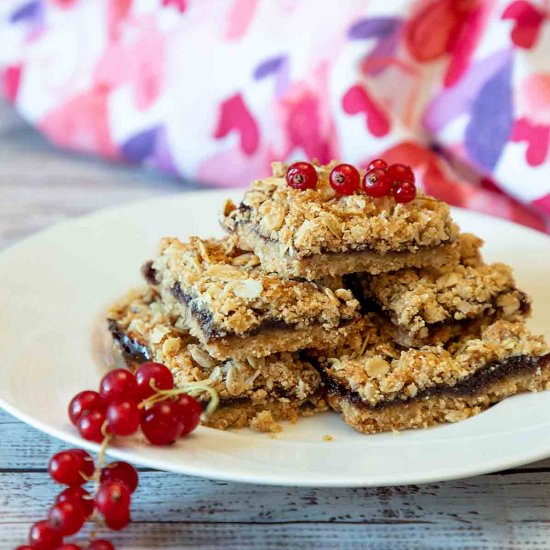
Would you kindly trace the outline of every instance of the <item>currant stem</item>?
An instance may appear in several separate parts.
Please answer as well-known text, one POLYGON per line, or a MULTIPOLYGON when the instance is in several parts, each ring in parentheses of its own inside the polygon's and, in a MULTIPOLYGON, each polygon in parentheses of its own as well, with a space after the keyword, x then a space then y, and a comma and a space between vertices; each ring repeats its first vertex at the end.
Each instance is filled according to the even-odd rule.
MULTIPOLYGON (((105 463, 105 459, 106 451, 112 438, 107 432, 108 423, 106 420, 102 426, 102 433, 105 435, 100 447, 94 472, 91 478, 94 484, 93 491, 93 498, 95 499, 100 486, 100 482, 101 472, 105 463)), ((95 527, 90 531, 89 542, 93 541, 96 536, 96 532, 100 527, 100 519, 97 510, 95 507, 90 519, 95 523, 95 527)))
POLYGON ((210 400, 204 412, 205 417, 211 415, 217 408, 219 404, 219 397, 217 393, 214 389, 200 381, 189 383, 180 388, 166 390, 158 389, 155 384, 154 380, 151 380, 150 385, 156 392, 154 395, 143 401, 137 406, 140 408, 144 408, 149 407, 156 403, 181 394, 196 395, 205 391, 210 394, 210 400))

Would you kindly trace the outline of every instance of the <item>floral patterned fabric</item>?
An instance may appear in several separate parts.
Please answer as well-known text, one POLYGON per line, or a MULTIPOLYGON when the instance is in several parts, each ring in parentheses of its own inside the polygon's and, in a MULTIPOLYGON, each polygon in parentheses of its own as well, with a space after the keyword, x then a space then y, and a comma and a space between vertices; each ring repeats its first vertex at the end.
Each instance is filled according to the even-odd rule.
POLYGON ((323 162, 336 158, 364 167, 375 155, 412 165, 426 191, 451 203, 501 216, 544 230, 550 230, 550 33, 548 0, 341 0, 332 3, 313 0, 3 0, 0 5, 0 88, 22 115, 59 146, 153 167, 200 182, 222 186, 241 186, 268 173, 271 160, 317 158, 323 162))

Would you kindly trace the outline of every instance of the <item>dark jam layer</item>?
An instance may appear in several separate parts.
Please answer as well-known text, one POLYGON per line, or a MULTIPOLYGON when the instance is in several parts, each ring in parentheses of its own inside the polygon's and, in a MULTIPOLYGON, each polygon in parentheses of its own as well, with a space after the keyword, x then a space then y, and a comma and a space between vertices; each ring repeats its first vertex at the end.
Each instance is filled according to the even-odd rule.
POLYGON ((108 327, 114 339, 120 346, 126 358, 135 363, 140 363, 150 361, 152 357, 150 352, 147 346, 139 341, 137 338, 133 338, 120 329, 115 321, 109 319, 108 323, 108 327))
MULTIPOLYGON (((206 338, 211 339, 227 337, 236 337, 243 338, 256 335, 264 331, 279 329, 295 330, 297 326, 277 319, 269 318, 264 320, 257 326, 252 329, 241 334, 237 334, 229 331, 220 330, 213 321, 211 313, 198 308, 192 296, 184 292, 177 281, 172 289, 173 296, 179 301, 186 304, 189 308, 193 317, 200 327, 206 338)), ((353 321, 353 319, 341 319, 338 328, 347 325, 353 321)), ((311 327, 320 325, 320 323, 312 323, 311 327)))
POLYGON ((362 400, 358 393, 350 390, 344 385, 331 378, 323 369, 319 369, 324 384, 329 394, 337 395, 345 398, 352 403, 359 406, 372 409, 380 409, 393 405, 398 405, 438 395, 465 396, 473 396, 491 384, 505 379, 510 376, 523 373, 531 373, 539 369, 550 367, 550 353, 539 357, 522 355, 509 357, 505 360, 491 363, 471 376, 453 385, 442 384, 420 391, 416 396, 404 399, 383 400, 373 405, 362 400))

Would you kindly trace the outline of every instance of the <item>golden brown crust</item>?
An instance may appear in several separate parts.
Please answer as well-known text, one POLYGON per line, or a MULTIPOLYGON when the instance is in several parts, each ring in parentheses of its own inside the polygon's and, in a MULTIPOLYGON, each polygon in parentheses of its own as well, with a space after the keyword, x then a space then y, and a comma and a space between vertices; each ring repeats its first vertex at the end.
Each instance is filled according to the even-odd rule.
POLYGON ((458 265, 401 270, 397 272, 374 276, 366 275, 356 275, 364 299, 373 300, 389 317, 398 330, 393 336, 403 345, 416 346, 428 343, 444 343, 443 337, 454 335, 453 325, 474 319, 486 318, 516 321, 526 316, 530 310, 530 302, 526 294, 516 288, 511 268, 501 263, 487 265, 482 262, 479 252, 480 240, 471 235, 460 235, 461 261, 458 265))
MULTIPOLYGON (((289 353, 282 353, 259 359, 218 361, 209 355, 194 337, 179 325, 177 316, 172 315, 163 305, 153 288, 132 291, 109 309, 108 318, 117 331, 148 350, 149 359, 165 364, 172 372, 178 387, 197 382, 210 386, 217 392, 222 403, 220 411, 208 421, 208 425, 223 424, 233 426, 228 419, 233 418, 240 423, 245 416, 251 421, 264 410, 271 411, 278 420, 295 418, 302 411, 315 410, 319 405, 321 383, 319 374, 310 364, 289 353)), ((209 394, 205 392, 198 397, 206 400, 209 394)))
POLYGON ((345 422, 361 433, 368 434, 389 431, 398 431, 408 429, 425 428, 443 423, 459 422, 483 412, 492 405, 518 393, 530 391, 535 392, 550 389, 550 360, 547 359, 539 369, 533 369, 496 380, 470 395, 456 395, 451 393, 427 396, 423 398, 402 403, 398 402, 382 408, 369 408, 353 402, 345 397, 334 395, 328 396, 329 405, 335 410, 341 412, 345 422))
MULTIPOLYGON (((317 188, 304 191, 295 190, 287 185, 284 175, 286 166, 279 164, 275 167, 273 177, 253 182, 239 207, 227 203, 222 216, 222 225, 240 239, 242 233, 253 231, 266 243, 276 243, 279 255, 295 260, 325 254, 350 254, 356 252, 367 251, 382 255, 392 252, 416 252, 425 247, 433 247, 454 242, 458 231, 450 216, 449 207, 444 203, 420 194, 415 200, 407 204, 399 204, 389 198, 373 199, 361 193, 345 196, 335 194, 328 182, 328 175, 334 163, 326 166, 317 166, 319 181, 317 188)), ((254 250, 258 256, 262 257, 259 244, 254 250)))
POLYGON ((249 427, 258 431, 276 433, 282 429, 278 422, 283 421, 295 422, 301 417, 308 417, 327 410, 328 406, 322 394, 308 396, 304 401, 288 400, 269 400, 259 403, 249 401, 225 405, 217 409, 203 424, 211 428, 221 429, 249 427))
POLYGON ((320 360, 324 376, 359 398, 363 403, 372 406, 393 401, 407 401, 426 391, 442 386, 453 387, 489 365, 517 356, 537 357, 549 352, 542 336, 533 336, 522 323, 513 323, 501 320, 490 325, 477 335, 467 335, 447 346, 426 346, 419 349, 404 349, 385 339, 384 335, 369 328, 364 332, 366 342, 358 350, 359 342, 354 342, 348 349, 342 350, 338 355, 320 360))
POLYGON ((236 249, 231 238, 219 240, 201 240, 193 236, 187 244, 174 239, 164 239, 161 244, 160 254, 152 266, 165 304, 177 312, 182 309, 182 314, 194 317, 196 323, 190 326, 191 332, 205 344, 212 338, 221 338, 229 336, 247 336, 274 327, 301 329, 319 326, 328 331, 357 318, 358 303, 350 292, 343 288, 333 289, 316 283, 283 279, 279 275, 267 274, 258 268, 258 260, 256 255, 236 249))
POLYGON ((299 277, 313 281, 332 276, 340 276, 351 273, 364 272, 372 274, 384 273, 411 267, 440 266, 457 264, 459 257, 459 250, 456 242, 421 248, 414 252, 406 251, 391 251, 382 255, 376 252, 368 251, 321 254, 298 258, 288 254, 282 254, 278 243, 265 241, 251 228, 244 227, 239 233, 239 243, 243 248, 255 250, 261 262, 262 268, 268 272, 275 272, 285 277, 299 277))

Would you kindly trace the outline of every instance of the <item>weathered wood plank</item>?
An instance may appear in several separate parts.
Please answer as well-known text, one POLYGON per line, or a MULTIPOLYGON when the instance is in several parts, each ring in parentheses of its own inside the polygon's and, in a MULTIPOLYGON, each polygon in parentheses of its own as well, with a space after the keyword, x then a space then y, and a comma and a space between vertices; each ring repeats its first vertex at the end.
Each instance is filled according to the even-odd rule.
MULTIPOLYGON (((407 523, 425 523, 461 526, 507 522, 511 525, 549 521, 548 510, 550 506, 550 474, 519 473, 512 479, 497 475, 479 477, 461 481, 401 487, 347 489, 319 489, 272 487, 211 481, 175 474, 148 471, 140 473, 141 485, 135 495, 134 517, 137 521, 158 522, 222 522, 271 523, 319 522, 358 523, 364 522, 396 524, 407 523)), ((30 520, 44 514, 61 488, 44 473, 0 473, 0 524, 30 520)))
MULTIPOLYGON (((109 538, 119 547, 141 550, 162 549, 173 550, 187 548, 206 550, 220 549, 229 550, 260 550, 290 548, 325 550, 420 550, 431 549, 462 550, 493 550, 529 548, 547 549, 550 538, 550 524, 532 525, 513 527, 500 523, 482 526, 441 526, 435 529, 432 525, 416 524, 383 525, 370 523, 360 524, 306 524, 302 523, 273 525, 253 524, 223 524, 183 523, 135 523, 122 532, 109 534, 109 538)), ((10 549, 26 539, 28 526, 21 524, 4 524, 2 536, 10 549)))

